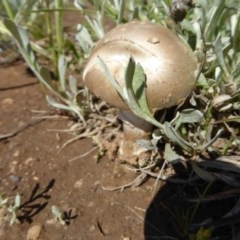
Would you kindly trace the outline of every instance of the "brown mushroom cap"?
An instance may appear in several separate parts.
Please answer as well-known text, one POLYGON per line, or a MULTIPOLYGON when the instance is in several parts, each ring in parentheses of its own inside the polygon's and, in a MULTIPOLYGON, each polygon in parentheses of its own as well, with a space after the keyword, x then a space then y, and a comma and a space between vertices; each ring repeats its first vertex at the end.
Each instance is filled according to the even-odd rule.
POLYGON ((144 22, 135 21, 125 24, 119 25, 107 33, 96 45, 83 73, 83 78, 87 87, 96 95, 110 104, 123 110, 129 109, 106 77, 102 68, 99 63, 98 56, 102 59, 108 67, 111 73, 122 87, 124 84, 124 76, 126 67, 130 57, 132 56, 136 62, 141 64, 147 77, 147 97, 149 106, 152 111, 169 107, 177 104, 186 98, 196 83, 197 63, 192 51, 184 42, 169 30, 165 28, 149 22, 144 22))

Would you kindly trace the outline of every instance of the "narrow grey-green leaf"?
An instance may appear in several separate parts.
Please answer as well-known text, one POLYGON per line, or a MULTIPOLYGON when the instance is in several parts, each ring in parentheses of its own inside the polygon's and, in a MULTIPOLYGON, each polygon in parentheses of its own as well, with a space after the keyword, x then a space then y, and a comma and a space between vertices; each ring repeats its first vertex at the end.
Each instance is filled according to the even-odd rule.
POLYGON ((125 84, 130 86, 128 86, 121 88, 117 81, 116 80, 112 75, 108 67, 102 59, 98 56, 99 63, 101 66, 103 70, 106 77, 113 86, 117 91, 124 101, 130 108, 134 114, 135 114, 141 118, 143 118, 142 113, 142 112, 135 99, 131 86, 132 79, 134 74, 135 67, 135 63, 133 59, 130 58, 128 64, 126 68, 125 75, 125 84))
MULTIPOLYGON (((133 80, 135 71, 136 68, 134 59, 132 57, 130 58, 125 71, 125 87, 121 88, 117 81, 116 80, 112 75, 109 70, 108 67, 100 57, 98 56, 99 63, 102 68, 104 73, 106 77, 113 86, 117 91, 124 101, 129 107, 132 112, 137 116, 147 121, 160 128, 162 128, 162 125, 154 119, 151 115, 152 114, 146 114, 147 111, 145 107, 145 112, 142 110, 137 101, 134 92, 132 84, 133 84, 133 80)), ((143 71, 142 68, 139 68, 140 72, 143 71)), ((140 81, 138 80, 141 84, 142 79, 144 78, 140 79, 140 81)), ((143 93, 142 96, 146 97, 143 93)), ((143 105, 142 101, 141 99, 141 104, 143 105)))
POLYGON ((12 3, 14 2, 16 3, 15 8, 17 11, 14 20, 14 22, 18 24, 19 23, 23 22, 24 20, 29 19, 29 22, 33 22, 36 18, 36 16, 31 14, 31 16, 30 16, 26 14, 22 14, 29 12, 34 9, 37 2, 36 0, 23 0, 21 1, 12 1, 12 3))
POLYGON ((77 84, 77 80, 74 76, 70 75, 68 79, 69 86, 71 93, 74 93, 72 94, 77 95, 78 91, 77 84))
POLYGON ((184 149, 188 151, 192 149, 193 149, 192 145, 181 137, 178 133, 171 125, 169 122, 165 122, 163 126, 164 126, 164 130, 166 135, 172 142, 177 144, 183 148, 184 149))
POLYGON ((125 7, 125 0, 120 0, 118 12, 118 24, 121 24, 123 22, 123 18, 125 7))
POLYGON ((67 66, 67 62, 64 56, 62 55, 61 55, 58 60, 58 67, 59 81, 62 93, 63 92, 67 91, 66 90, 65 78, 67 66))
POLYGON ((77 24, 77 30, 76 39, 78 42, 80 46, 84 52, 86 54, 90 54, 91 51, 94 45, 92 38, 88 31, 83 25, 79 24, 78 26, 77 24))
POLYGON ((223 51, 223 48, 221 40, 221 36, 219 35, 216 40, 215 43, 214 49, 220 66, 222 69, 224 73, 227 77, 229 76, 229 72, 227 66, 225 62, 223 51))
POLYGON ((139 19, 139 6, 135 6, 134 9, 134 10, 132 14, 132 20, 137 19, 139 19))
POLYGON ((218 6, 214 6, 211 8, 210 9, 210 16, 208 18, 206 25, 206 31, 205 29, 206 35, 206 39, 211 39, 215 32, 214 29, 217 27, 215 27, 223 12, 225 7, 225 1, 219 1, 219 2, 218 6))
POLYGON ((14 208, 19 208, 21 204, 21 198, 19 194, 17 194, 15 198, 14 204, 14 208))
POLYGON ((140 64, 137 64, 135 70, 132 85, 135 96, 138 103, 143 112, 151 116, 152 115, 148 105, 146 91, 146 76, 144 72, 144 70, 140 64))
POLYGON ((4 24, 10 32, 11 32, 18 44, 19 45, 27 52, 29 51, 28 48, 28 47, 30 44, 30 42, 27 31, 24 27, 16 25, 15 23, 8 19, 4 19, 4 24))
POLYGON ((140 64, 136 65, 135 61, 131 56, 129 59, 125 74, 125 86, 126 86, 123 90, 124 96, 127 100, 129 106, 135 113, 135 114, 144 119, 147 121, 156 122, 156 121, 153 117, 148 107, 146 96, 146 77, 143 69, 140 64))
POLYGON ((207 143, 201 146, 196 148, 197 150, 201 150, 206 149, 212 145, 220 136, 224 131, 225 130, 222 129, 218 130, 218 131, 214 137, 207 143))
POLYGON ((123 92, 120 86, 116 80, 112 75, 109 70, 108 66, 105 63, 101 58, 101 57, 98 56, 99 63, 103 70, 106 77, 113 86, 117 91, 122 98, 124 99, 123 92))
POLYGON ((175 164, 179 162, 180 162, 181 158, 181 156, 176 153, 171 147, 171 145, 167 143, 165 146, 164 156, 165 158, 168 162, 168 163, 175 164))
POLYGON ((193 169, 198 176, 206 181, 210 182, 215 180, 216 179, 214 175, 211 173, 199 167, 195 161, 191 161, 191 164, 193 169))
POLYGON ((20 33, 18 29, 19 27, 16 26, 14 22, 8 19, 4 18, 3 22, 5 26, 11 33, 14 37, 19 45, 24 46, 22 38, 20 33))
POLYGON ((84 1, 80 0, 74 0, 74 2, 73 3, 76 8, 82 11, 82 10, 86 7, 84 1))
MULTIPOLYGON (((240 63, 239 61, 236 65, 236 67, 235 65, 231 72, 231 75, 233 79, 234 80, 240 77, 240 63)), ((240 20, 240 17, 239 18, 240 20)))
MULTIPOLYGON (((92 29, 98 39, 101 39, 104 35, 104 30, 101 23, 100 19, 97 20, 99 21, 93 20, 92 21, 88 15, 85 15, 85 18, 89 25, 92 29)), ((101 18, 101 13, 99 13, 99 11, 96 12, 97 18, 101 18)))
POLYGON ((146 92, 146 76, 143 69, 140 64, 136 65, 135 61, 132 56, 131 58, 130 56, 129 62, 126 69, 125 78, 125 84, 126 88, 123 89, 123 92, 128 104, 130 109, 138 116, 141 118, 162 129, 163 127, 152 115, 150 110, 148 106, 146 92))
POLYGON ((130 56, 125 72, 125 86, 123 89, 123 95, 126 102, 132 111, 139 117, 144 119, 143 113, 137 101, 133 87, 133 80, 136 66, 135 64, 135 60, 131 57, 130 56))
POLYGON ((132 85, 135 70, 136 64, 134 58, 130 57, 129 60, 125 73, 125 83, 127 88, 132 89, 133 89, 133 85, 132 87, 133 83, 132 85))
POLYGON ((46 67, 40 67, 40 68, 39 72, 43 80, 45 81, 50 85, 52 85, 51 79, 51 75, 49 71, 46 67))
POLYGON ((53 97, 47 95, 46 98, 47 102, 52 106, 58 109, 64 110, 67 111, 72 111, 72 109, 66 105, 56 102, 53 97))

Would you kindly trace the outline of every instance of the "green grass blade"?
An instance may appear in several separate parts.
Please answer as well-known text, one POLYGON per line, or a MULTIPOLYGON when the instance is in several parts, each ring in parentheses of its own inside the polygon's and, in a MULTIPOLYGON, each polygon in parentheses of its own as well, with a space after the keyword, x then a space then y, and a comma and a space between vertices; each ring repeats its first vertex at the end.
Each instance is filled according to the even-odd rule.
POLYGON ((223 48, 220 35, 219 35, 216 40, 215 43, 214 49, 220 66, 226 77, 229 77, 229 73, 230 74, 226 64, 225 61, 223 52, 223 48))
MULTIPOLYGON (((223 14, 225 6, 225 0, 221 0, 220 2, 219 0, 215 7, 214 5, 212 8, 208 9, 208 12, 207 12, 203 14, 208 15, 210 14, 206 20, 206 26, 205 31, 207 41, 208 40, 212 39, 213 35, 214 37, 216 26, 217 26, 216 23, 218 23, 220 19, 222 14, 223 14)), ((206 9, 205 10, 206 12, 206 9)))
MULTIPOLYGON (((56 33, 56 37, 57 47, 58 54, 62 54, 64 49, 63 47, 64 43, 63 32, 63 11, 56 11, 54 12, 55 16, 55 24, 56 28, 55 29, 56 33)), ((58 10, 59 9, 63 8, 63 0, 55 0, 55 6, 58 10)))
POLYGON ((3 4, 7 13, 8 16, 10 20, 14 21, 15 15, 12 7, 10 2, 8 1, 10 0, 3 0, 3 4))
POLYGON ((118 18, 117 22, 118 24, 123 23, 123 19, 125 7, 125 0, 120 0, 118 14, 118 18))

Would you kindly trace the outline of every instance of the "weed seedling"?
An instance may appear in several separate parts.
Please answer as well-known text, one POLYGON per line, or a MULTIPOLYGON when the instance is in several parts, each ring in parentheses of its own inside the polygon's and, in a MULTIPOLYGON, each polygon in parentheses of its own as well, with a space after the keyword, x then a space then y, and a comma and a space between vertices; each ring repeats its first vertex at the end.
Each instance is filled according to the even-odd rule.
POLYGON ((9 217, 8 215, 9 219, 10 225, 13 225, 13 223, 18 223, 19 221, 17 215, 18 217, 18 212, 20 208, 21 202, 21 198, 19 194, 17 194, 14 201, 14 204, 9 206, 7 209, 9 213, 9 217))
POLYGON ((10 225, 12 225, 19 222, 18 217, 18 213, 20 208, 21 202, 21 198, 19 194, 18 193, 15 197, 14 203, 13 205, 9 205, 8 202, 8 198, 5 198, 0 190, 0 209, 5 209, 7 213, 6 215, 6 219, 8 220, 10 225))
POLYGON ((52 208, 52 213, 54 217, 55 222, 59 222, 61 225, 65 225, 66 223, 66 222, 64 218, 64 213, 60 211, 60 209, 55 205, 53 205, 52 208))

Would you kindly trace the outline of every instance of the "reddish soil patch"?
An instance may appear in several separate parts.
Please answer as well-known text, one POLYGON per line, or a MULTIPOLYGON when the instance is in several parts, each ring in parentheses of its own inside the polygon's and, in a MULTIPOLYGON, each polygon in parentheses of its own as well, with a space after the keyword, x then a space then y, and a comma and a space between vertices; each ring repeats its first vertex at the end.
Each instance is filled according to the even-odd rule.
MULTIPOLYGON (((145 216, 153 194, 153 181, 149 181, 141 187, 112 192, 103 190, 100 186, 117 186, 133 180, 137 176, 104 157, 97 163, 94 157, 98 151, 96 150, 81 158, 71 162, 68 160, 92 150, 93 146, 90 139, 83 139, 71 144, 59 153, 59 149, 72 135, 67 132, 54 132, 49 130, 68 129, 71 122, 68 118, 58 116, 54 118, 50 118, 29 126, 14 136, 0 140, 0 186, 2 191, 11 203, 16 194, 21 194, 21 207, 18 214, 21 223, 10 226, 6 223, 0 226, 1 240, 34 239, 26 235, 33 231, 33 226, 39 230, 39 239, 43 240, 98 239, 153 239, 144 235, 146 231, 145 216), (57 205, 61 211, 65 212, 69 218, 69 224, 64 226, 59 223, 48 223, 53 217, 51 210, 53 205, 57 205)), ((21 61, 9 66, 1 66, 0 71, 1 75, 0 90, 0 135, 7 134, 40 114, 35 111, 49 111, 42 89, 35 78, 27 74, 26 67, 21 61)))

